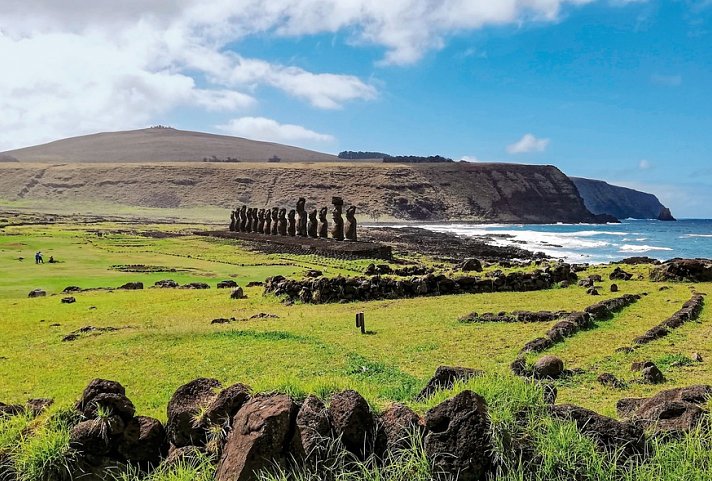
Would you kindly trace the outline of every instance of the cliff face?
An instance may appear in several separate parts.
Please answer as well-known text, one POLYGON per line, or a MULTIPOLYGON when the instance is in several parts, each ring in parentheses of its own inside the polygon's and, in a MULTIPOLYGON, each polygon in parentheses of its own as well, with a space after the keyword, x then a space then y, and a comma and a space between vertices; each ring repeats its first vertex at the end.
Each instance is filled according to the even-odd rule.
POLYGON ((122 164, 0 164, 0 197, 8 200, 33 199, 76 205, 78 211, 84 201, 150 207, 217 206, 227 208, 248 204, 256 207, 293 206, 299 197, 306 197, 308 209, 329 204, 333 195, 342 196, 348 205, 356 205, 361 221, 391 219, 437 221, 451 220, 514 223, 596 222, 601 220, 588 211, 571 180, 555 167, 508 164, 421 164, 347 163, 309 164, 220 164, 202 163, 122 164))
POLYGON ((595 214, 608 214, 620 219, 630 218, 641 219, 675 220, 669 209, 662 204, 655 195, 609 184, 602 181, 572 177, 571 179, 576 186, 587 208, 595 214))

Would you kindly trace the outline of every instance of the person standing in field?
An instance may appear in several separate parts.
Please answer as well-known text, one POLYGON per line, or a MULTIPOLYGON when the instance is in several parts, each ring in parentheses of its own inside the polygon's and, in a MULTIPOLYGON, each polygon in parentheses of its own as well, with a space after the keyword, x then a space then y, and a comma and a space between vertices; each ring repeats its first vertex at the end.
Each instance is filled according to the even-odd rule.
POLYGON ((36 264, 42 264, 44 263, 43 258, 41 251, 39 251, 35 254, 35 258, 36 264))

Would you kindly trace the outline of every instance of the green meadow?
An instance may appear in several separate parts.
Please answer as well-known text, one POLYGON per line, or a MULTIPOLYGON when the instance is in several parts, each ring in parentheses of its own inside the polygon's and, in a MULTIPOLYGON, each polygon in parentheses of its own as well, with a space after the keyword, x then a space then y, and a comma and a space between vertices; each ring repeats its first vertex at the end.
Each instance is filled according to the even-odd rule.
MULTIPOLYGON (((458 365, 481 369, 493 375, 509 376, 509 365, 526 342, 544 334, 553 323, 459 323, 458 318, 473 311, 481 313, 520 310, 579 310, 597 301, 627 293, 647 295, 612 318, 572 337, 543 353, 558 355, 575 374, 557 382, 560 403, 574 403, 614 417, 618 398, 646 396, 665 388, 712 381, 712 345, 712 311, 707 307, 698 321, 688 323, 669 336, 628 353, 615 353, 618 347, 631 345, 632 339, 667 318, 689 298, 692 289, 712 293, 712 285, 668 284, 669 290, 645 280, 619 281, 620 293, 610 293, 608 276, 613 266, 595 266, 580 275, 601 274, 604 278, 602 296, 592 298, 581 286, 523 293, 471 294, 327 305, 284 304, 280 298, 263 295, 263 287, 246 285, 277 274, 299 278, 309 269, 321 269, 325 275, 359 276, 371 260, 346 261, 314 256, 280 255, 255 252, 235 241, 219 240, 193 235, 205 226, 187 224, 61 223, 45 225, 6 225, 0 234, 0 401, 17 404, 33 397, 50 397, 64 404, 75 400, 89 381, 96 377, 121 381, 140 413, 165 420, 165 405, 177 387, 197 377, 215 377, 225 384, 243 382, 260 391, 276 390, 302 396, 312 392, 324 397, 345 387, 359 390, 377 410, 396 400, 416 405, 411 401, 439 365, 458 365), (667 378, 665 385, 653 386, 637 382, 638 374, 630 370, 631 361, 655 360, 667 378), (61 304, 64 287, 111 288, 136 281, 145 283, 145 290, 98 290, 71 294, 77 302, 61 304), (156 280, 171 279, 179 283, 206 282, 212 287, 206 290, 152 288, 156 280), (246 291, 247 299, 230 300, 230 289, 216 289, 219 280, 234 280, 246 291), (597 375, 608 371, 627 383, 621 388, 605 387, 596 382, 597 375), (64 336, 85 326, 117 328, 109 332, 89 332, 70 342, 62 342, 64 336), (356 312, 364 312, 369 335, 361 335, 353 323, 356 312), (47 298, 27 298, 28 293, 35 288, 47 290, 47 298), (35 265, 33 255, 41 249, 46 264, 35 265), (236 318, 228 324, 210 324, 215 318, 236 318), (701 354, 704 362, 690 362, 692 352, 701 354), (260 313, 273 314, 276 318, 249 318, 260 313), (58 263, 46 263, 51 255, 58 263)), ((625 267, 647 280, 649 266, 625 267)))

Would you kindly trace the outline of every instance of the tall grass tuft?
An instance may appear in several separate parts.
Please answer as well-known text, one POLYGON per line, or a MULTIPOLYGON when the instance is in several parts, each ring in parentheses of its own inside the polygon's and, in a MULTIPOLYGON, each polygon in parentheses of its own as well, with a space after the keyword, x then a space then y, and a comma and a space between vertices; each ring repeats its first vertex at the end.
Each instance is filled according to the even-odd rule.
POLYGON ((140 470, 133 468, 129 468, 126 472, 114 477, 116 481, 213 481, 215 472, 215 460, 211 456, 196 453, 168 466, 162 465, 149 474, 144 474, 140 470))

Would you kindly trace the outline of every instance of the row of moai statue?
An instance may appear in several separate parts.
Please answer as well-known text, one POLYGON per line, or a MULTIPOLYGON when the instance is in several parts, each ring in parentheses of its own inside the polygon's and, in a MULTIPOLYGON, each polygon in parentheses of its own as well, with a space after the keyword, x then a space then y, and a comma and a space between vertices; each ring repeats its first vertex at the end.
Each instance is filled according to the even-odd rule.
POLYGON ((324 207, 319 210, 315 209, 310 212, 305 211, 305 198, 298 199, 296 207, 288 212, 285 208, 260 209, 256 208, 249 208, 245 205, 231 213, 230 231, 256 233, 269 235, 296 236, 318 238, 331 238, 337 240, 357 241, 357 222, 355 216, 356 206, 351 206, 345 211, 346 222, 343 217, 343 199, 339 197, 332 197, 332 217, 333 225, 329 232, 328 208, 324 207))

